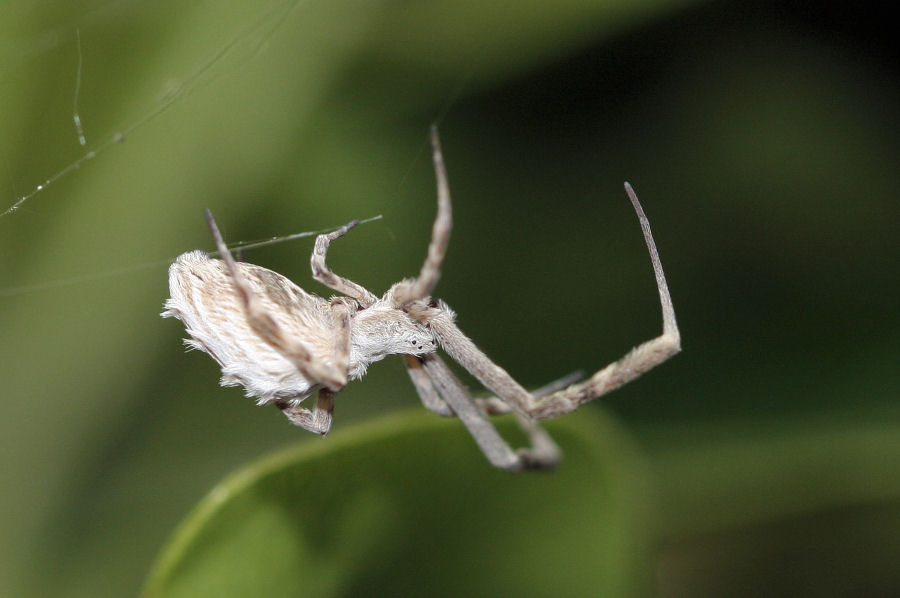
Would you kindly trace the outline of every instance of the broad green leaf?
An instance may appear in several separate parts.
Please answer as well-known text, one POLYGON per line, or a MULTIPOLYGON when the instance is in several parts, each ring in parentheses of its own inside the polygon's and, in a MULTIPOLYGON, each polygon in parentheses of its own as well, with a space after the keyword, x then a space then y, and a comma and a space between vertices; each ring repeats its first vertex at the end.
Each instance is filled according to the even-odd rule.
MULTIPOLYGON (((145 598, 173 597, 410 595, 621 596, 642 595, 649 577, 651 496, 644 465, 622 433, 608 421, 585 413, 549 425, 567 455, 561 468, 551 473, 512 474, 491 468, 457 420, 443 420, 426 413, 403 413, 338 431, 327 438, 289 448, 243 468, 216 486, 177 530, 162 553, 145 587, 145 598)), ((512 422, 502 422, 507 433, 512 422)))

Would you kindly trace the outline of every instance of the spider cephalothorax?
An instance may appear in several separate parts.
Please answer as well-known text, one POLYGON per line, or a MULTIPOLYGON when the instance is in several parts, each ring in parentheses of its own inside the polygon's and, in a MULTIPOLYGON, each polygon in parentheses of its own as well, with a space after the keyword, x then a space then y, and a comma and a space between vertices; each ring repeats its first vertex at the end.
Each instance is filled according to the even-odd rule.
POLYGON ((222 260, 212 259, 203 251, 186 252, 173 263, 169 272, 170 294, 163 316, 181 319, 190 337, 188 346, 208 352, 222 367, 222 385, 240 385, 260 404, 275 403, 294 424, 323 435, 330 429, 335 396, 349 381, 364 376, 369 365, 390 355, 402 355, 411 378, 425 406, 441 415, 459 417, 492 464, 510 470, 553 467, 559 460, 559 449, 534 420, 557 417, 631 380, 680 351, 680 337, 666 281, 646 217, 630 185, 625 189, 638 215, 651 258, 663 312, 663 333, 581 382, 554 384, 532 393, 524 389, 506 371, 491 361, 455 324, 455 315, 445 303, 431 299, 449 238, 452 221, 449 189, 436 128, 431 129, 432 152, 437 181, 438 211, 426 259, 417 278, 400 281, 379 298, 365 288, 328 270, 325 259, 330 243, 348 232, 358 220, 317 238, 311 261, 314 279, 343 295, 327 299, 308 293, 283 276, 262 267, 233 260, 209 211, 206 216, 222 260), (512 450, 494 429, 487 415, 513 411, 532 442, 529 449, 512 450), (497 396, 487 399, 474 399, 437 354, 438 345, 497 396), (311 393, 317 393, 317 405, 311 410, 300 405, 311 393))

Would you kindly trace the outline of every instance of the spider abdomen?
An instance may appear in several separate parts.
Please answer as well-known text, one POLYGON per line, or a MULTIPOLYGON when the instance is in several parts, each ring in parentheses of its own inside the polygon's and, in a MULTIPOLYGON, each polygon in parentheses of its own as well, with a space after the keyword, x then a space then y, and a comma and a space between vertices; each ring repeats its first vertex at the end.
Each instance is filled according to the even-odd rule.
MULTIPOLYGON (((290 360, 274 348, 249 324, 242 304, 224 264, 221 260, 211 259, 204 251, 193 251, 180 255, 169 269, 170 298, 165 303, 164 317, 174 317, 182 321, 190 338, 185 341, 189 347, 202 350, 214 358, 222 368, 222 386, 243 386, 248 396, 255 397, 260 404, 286 398, 303 399, 319 387, 304 377, 290 360)), ((302 342, 316 359, 326 361, 330 358, 333 344, 333 323, 328 301, 305 291, 284 276, 256 265, 239 262, 238 267, 265 310, 285 333, 302 342)))

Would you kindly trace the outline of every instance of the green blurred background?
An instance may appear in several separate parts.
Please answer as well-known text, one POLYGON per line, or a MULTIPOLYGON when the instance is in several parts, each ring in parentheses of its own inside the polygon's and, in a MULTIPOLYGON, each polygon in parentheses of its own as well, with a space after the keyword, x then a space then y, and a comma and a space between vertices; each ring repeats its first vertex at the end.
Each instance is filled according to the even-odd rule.
MULTIPOLYGON (((385 216, 352 232, 328 257, 333 268, 377 292, 421 266, 435 209, 426 129, 438 120, 454 198, 455 228, 438 294, 458 311, 460 327, 524 384, 536 386, 577 369, 594 370, 659 332, 659 311, 648 258, 621 182, 632 181, 653 225, 683 332, 684 354, 588 409, 612 419, 649 467, 657 516, 649 517, 652 594, 662 596, 890 596, 900 594, 900 319, 898 308, 900 240, 897 54, 883 3, 679 2, 90 2, 6 0, 0 21, 0 211, 92 150, 98 153, 0 220, 0 480, 0 596, 134 595, 167 537, 203 494, 226 474, 280 446, 315 440, 233 390, 217 387, 218 369, 208 356, 183 353, 179 323, 160 320, 168 261, 187 249, 212 247, 201 210, 210 207, 230 242, 332 227, 358 217, 385 216), (79 146, 72 115, 79 55, 79 112, 88 144, 79 146)), ((377 365, 340 395, 334 433, 418 402, 399 359, 377 365)), ((308 274, 309 239, 253 251, 246 256, 320 293, 308 274)), ((504 577, 488 575, 481 595, 503 595, 504 577)), ((332 474, 353 478, 355 462, 348 458, 332 474)), ((441 492, 467 492, 466 480, 455 477, 441 492)), ((501 532, 459 523, 460 534, 501 532)))

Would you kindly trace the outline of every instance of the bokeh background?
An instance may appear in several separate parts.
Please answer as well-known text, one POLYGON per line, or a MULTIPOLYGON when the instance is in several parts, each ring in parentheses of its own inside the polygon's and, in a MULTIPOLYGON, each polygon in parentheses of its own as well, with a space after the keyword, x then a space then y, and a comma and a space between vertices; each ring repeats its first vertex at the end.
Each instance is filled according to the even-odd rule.
MULTIPOLYGON (((585 410, 613 424, 649 472, 648 562, 641 591, 660 596, 890 596, 900 594, 900 309, 900 191, 897 54, 884 4, 873 2, 222 2, 6 1, 0 24, 0 211, 74 164, 78 164, 0 220, 0 596, 133 596, 174 527, 222 476, 282 446, 313 441, 270 409, 258 409, 236 389, 217 388, 217 366, 204 355, 183 353, 179 323, 160 319, 168 262, 184 250, 212 247, 201 210, 210 207, 230 242, 319 229, 382 213, 335 245, 329 264, 377 293, 419 269, 435 211, 426 136, 428 123, 439 122, 454 200, 455 229, 438 294, 455 308, 463 329, 525 385, 539 385, 577 369, 594 370, 659 332, 659 310, 645 248, 621 182, 632 181, 653 224, 685 338, 682 356, 585 410), (78 144, 74 113, 81 115, 87 145, 78 144)), ((418 402, 398 360, 389 360, 339 396, 335 434, 418 402)), ((309 239, 252 250, 246 257, 321 293, 308 278, 309 239)), ((473 491, 463 474, 450 479, 431 475, 444 496, 473 491)), ((504 594, 507 578, 486 573, 471 595, 504 594)), ((348 457, 332 475, 351 479, 369 464, 348 457)), ((459 532, 494 537, 504 531, 461 522, 459 532)), ((398 484, 419 482, 413 468, 398 484)))

